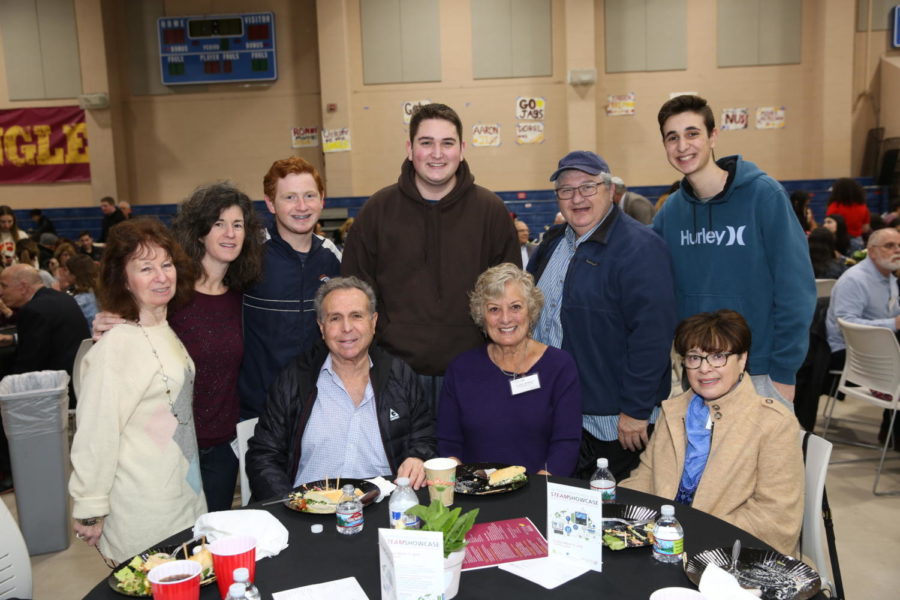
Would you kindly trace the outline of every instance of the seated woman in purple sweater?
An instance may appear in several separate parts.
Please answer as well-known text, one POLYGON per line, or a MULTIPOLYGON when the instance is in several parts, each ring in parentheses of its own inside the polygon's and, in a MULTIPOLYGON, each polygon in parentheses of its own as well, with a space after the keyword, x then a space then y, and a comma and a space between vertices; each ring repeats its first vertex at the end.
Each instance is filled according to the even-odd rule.
POLYGON ((446 371, 438 409, 437 432, 439 453, 463 463, 482 462, 498 462, 524 466, 529 473, 570 476, 576 464, 581 436, 581 396, 575 361, 569 354, 530 339, 543 304, 543 295, 535 285, 531 275, 509 262, 488 269, 481 274, 470 297, 470 312, 475 323, 483 329, 489 340, 487 345, 464 353, 455 358, 446 371))

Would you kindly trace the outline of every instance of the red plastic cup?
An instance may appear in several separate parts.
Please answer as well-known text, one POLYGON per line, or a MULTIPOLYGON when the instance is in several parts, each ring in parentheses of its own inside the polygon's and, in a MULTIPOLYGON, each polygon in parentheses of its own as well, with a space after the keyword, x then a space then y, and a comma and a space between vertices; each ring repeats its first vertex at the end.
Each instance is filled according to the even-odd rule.
POLYGON ((179 560, 165 563, 151 569, 147 576, 151 586, 153 600, 198 600, 200 591, 201 565, 194 561, 179 560))
POLYGON ((208 545, 209 550, 212 555, 215 574, 219 591, 222 598, 226 598, 230 585, 234 583, 233 576, 234 570, 241 567, 247 568, 249 572, 249 582, 255 582, 256 546, 256 538, 249 536, 234 536, 217 540, 208 545))

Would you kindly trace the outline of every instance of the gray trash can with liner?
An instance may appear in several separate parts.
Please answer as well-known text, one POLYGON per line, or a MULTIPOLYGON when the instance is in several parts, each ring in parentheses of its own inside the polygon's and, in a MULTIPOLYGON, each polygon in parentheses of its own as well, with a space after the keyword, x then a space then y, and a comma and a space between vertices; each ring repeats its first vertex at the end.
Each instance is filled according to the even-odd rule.
POLYGON ((38 371, 7 376, 0 380, 0 410, 9 447, 19 524, 30 555, 35 555, 64 550, 70 545, 69 533, 71 526, 69 517, 67 484, 68 446, 68 385, 69 377, 65 371, 38 371))

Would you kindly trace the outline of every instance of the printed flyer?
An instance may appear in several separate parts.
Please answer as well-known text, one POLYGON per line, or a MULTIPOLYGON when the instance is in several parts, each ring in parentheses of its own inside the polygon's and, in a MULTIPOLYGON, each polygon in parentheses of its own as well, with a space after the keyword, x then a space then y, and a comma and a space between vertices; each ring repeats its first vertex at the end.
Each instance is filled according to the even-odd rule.
POLYGON ((528 517, 476 524, 466 536, 467 550, 461 570, 479 569, 505 563, 538 558, 547 556, 547 542, 528 517))
POLYGON ((547 531, 548 553, 551 558, 561 556, 585 562, 593 570, 602 572, 602 496, 593 490, 547 482, 547 531))
POLYGON ((439 532, 388 529, 380 528, 379 533, 379 545, 382 600, 402 600, 441 599, 445 585, 443 563, 443 534, 439 532))

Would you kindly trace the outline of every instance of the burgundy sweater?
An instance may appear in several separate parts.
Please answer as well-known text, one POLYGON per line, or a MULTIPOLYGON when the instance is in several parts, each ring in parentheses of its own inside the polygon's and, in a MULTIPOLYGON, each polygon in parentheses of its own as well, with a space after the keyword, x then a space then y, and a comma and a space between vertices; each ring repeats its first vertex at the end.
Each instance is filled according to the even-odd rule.
POLYGON ((237 380, 243 354, 242 311, 242 294, 230 289, 226 294, 214 296, 196 292, 189 303, 169 316, 169 324, 182 341, 195 364, 196 369, 193 406, 199 448, 206 448, 230 441, 235 437, 239 413, 239 403, 237 380))

